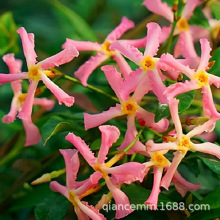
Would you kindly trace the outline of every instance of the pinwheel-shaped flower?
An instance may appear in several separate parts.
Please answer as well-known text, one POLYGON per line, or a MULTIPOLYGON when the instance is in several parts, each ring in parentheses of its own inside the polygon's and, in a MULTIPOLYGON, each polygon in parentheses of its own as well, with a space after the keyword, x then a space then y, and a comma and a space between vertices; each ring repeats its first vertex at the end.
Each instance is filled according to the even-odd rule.
POLYGON ((79 220, 89 220, 90 218, 94 220, 102 220, 106 219, 101 213, 92 206, 88 205, 87 202, 80 201, 83 197, 96 191, 99 189, 98 184, 99 179, 103 176, 100 172, 96 172, 93 174, 87 179, 83 181, 77 182, 76 179, 80 164, 77 150, 73 149, 67 149, 65 150, 60 150, 60 151, 64 158, 66 167, 66 187, 62 185, 60 185, 57 181, 53 181, 50 183, 50 187, 53 191, 58 192, 65 196, 73 205, 76 213, 79 220))
POLYGON ((137 47, 143 47, 146 43, 146 39, 144 38, 136 40, 118 40, 126 31, 134 27, 134 23, 130 20, 129 20, 125 17, 123 17, 120 24, 106 37, 105 41, 101 44, 96 42, 80 41, 73 40, 69 39, 67 39, 67 43, 71 43, 73 45, 80 51, 96 51, 98 55, 92 57, 87 61, 75 72, 75 76, 79 79, 80 79, 81 83, 85 86, 87 85, 87 81, 92 72, 102 63, 110 57, 112 57, 117 63, 121 71, 125 77, 131 72, 131 68, 130 67, 122 56, 116 51, 114 51, 110 49, 110 45, 115 41, 126 42, 137 47))
POLYGON ((120 133, 118 129, 114 126, 105 125, 107 126, 100 126, 99 129, 101 132, 102 137, 100 149, 96 159, 93 154, 89 147, 81 138, 74 135, 75 134, 69 133, 65 138, 74 145, 82 155, 88 163, 94 170, 102 173, 102 176, 105 180, 106 184, 110 191, 113 197, 118 208, 116 211, 116 219, 121 218, 126 216, 133 211, 130 207, 130 203, 128 198, 124 192, 122 192, 117 184, 127 183, 129 184, 137 180, 142 181, 145 175, 145 165, 135 162, 129 162, 118 166, 112 167, 113 163, 114 164, 123 157, 124 153, 117 154, 107 162, 105 162, 109 149, 112 145, 119 137, 120 133))
POLYGON ((211 90, 210 85, 213 84, 218 88, 220 88, 220 78, 211 74, 207 73, 208 65, 209 65, 210 53, 211 49, 209 43, 207 39, 202 39, 200 40, 201 48, 201 59, 198 67, 196 71, 195 71, 191 69, 187 66, 185 66, 173 58, 173 56, 169 54, 163 54, 160 61, 178 70, 183 73, 188 77, 189 77, 190 81, 186 80, 185 82, 178 83, 171 85, 166 89, 164 93, 167 97, 168 100, 170 100, 177 95, 186 92, 193 90, 199 89, 201 88, 202 89, 203 99, 203 109, 206 116, 211 117, 220 117, 220 116, 216 109, 214 104, 211 90))
MULTIPOLYGON (((17 113, 21 111, 23 103, 26 98, 26 94, 22 92, 22 80, 16 80, 10 83, 14 94, 14 96, 12 100, 10 112, 7 115, 3 116, 2 121, 5 123, 10 123, 14 121, 17 115, 17 113)), ((31 122, 24 119, 22 120, 26 135, 26 141, 25 146, 33 145, 39 142, 41 137, 38 128, 31 122)), ((7 65, 11 74, 19 74, 21 71, 22 61, 14 58, 14 54, 8 54, 4 56, 3 55, 3 60, 7 65)), ((33 104, 42 106, 43 107, 48 110, 50 110, 54 105, 54 101, 46 98, 34 98, 33 104)))
MULTIPOLYGON (((194 42, 203 37, 204 37, 208 36, 208 32, 206 29, 199 26, 191 25, 190 26, 188 22, 192 15, 194 10, 201 2, 200 0, 186 0, 186 4, 182 12, 181 16, 178 20, 176 27, 174 31, 174 35, 179 35, 179 38, 174 49, 174 57, 178 57, 182 55, 186 58, 192 58, 192 60, 195 64, 195 59, 199 60, 198 59, 198 56, 195 50, 193 41, 194 42)), ((174 19, 174 14, 171 7, 168 6, 166 2, 162 2, 161 0, 153 0, 155 1, 148 0, 143 1, 143 5, 147 7, 147 9, 158 15, 162 16, 172 23, 173 23, 174 19)), ((164 27, 162 30, 161 42, 163 42, 167 39, 169 35, 171 30, 171 26, 167 27, 164 27)), ((192 63, 194 67, 196 65, 192 63)))
POLYGON ((193 143, 190 139, 193 137, 202 133, 205 131, 211 131, 214 127, 215 123, 218 118, 213 117, 203 124, 196 127, 187 134, 183 134, 180 119, 178 113, 178 106, 179 100, 175 99, 171 99, 169 105, 172 118, 176 131, 176 136, 173 140, 166 143, 154 143, 153 140, 148 141, 147 144, 150 148, 149 151, 153 152, 157 151, 170 150, 175 150, 173 160, 161 182, 161 186, 167 189, 168 188, 176 170, 181 161, 189 150, 194 151, 198 151, 204 153, 210 154, 220 158, 220 147, 217 145, 209 142, 198 144, 193 143))
POLYGON ((31 33, 28 34, 25 29, 22 27, 17 30, 20 35, 22 42, 24 54, 26 59, 28 68, 28 72, 19 73, 15 74, 0 74, 0 85, 6 83, 21 79, 29 79, 30 83, 28 90, 27 95, 23 104, 22 109, 19 113, 18 118, 30 121, 31 119, 31 115, 34 99, 34 95, 38 84, 41 79, 46 86, 55 96, 58 100, 60 104, 64 103, 68 107, 72 106, 74 102, 74 97, 72 97, 67 94, 60 88, 50 80, 47 76, 51 74, 51 71, 46 69, 58 66, 71 61, 74 57, 78 56, 78 52, 75 47, 67 43, 64 50, 57 54, 42 61, 37 63, 36 58, 37 56, 34 50, 34 35, 31 33))
MULTIPOLYGON (((110 108, 110 109, 99 114, 91 115, 87 113, 84 113, 84 119, 85 129, 89 129, 100 125, 104 123, 109 120, 118 116, 127 115, 127 130, 124 142, 119 149, 122 150, 132 142, 136 135, 135 117, 141 121, 141 125, 149 127, 159 132, 164 132, 167 128, 169 123, 167 119, 163 119, 156 123, 155 124, 154 119, 155 115, 152 113, 147 111, 140 106, 138 104, 146 92, 150 87, 149 83, 148 78, 144 77, 131 97, 124 99, 122 97, 122 92, 120 88, 123 82, 123 79, 120 73, 112 66, 108 65, 101 68, 104 72, 107 79, 110 85, 119 99, 120 103, 115 106, 110 108)), ((141 142, 137 142, 131 149, 137 152, 146 152, 146 148, 141 142)))

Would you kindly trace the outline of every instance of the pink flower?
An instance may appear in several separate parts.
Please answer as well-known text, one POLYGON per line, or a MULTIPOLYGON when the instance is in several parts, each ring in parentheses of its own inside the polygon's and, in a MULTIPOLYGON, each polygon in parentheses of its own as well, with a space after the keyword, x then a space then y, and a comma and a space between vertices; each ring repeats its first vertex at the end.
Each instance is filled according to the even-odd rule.
MULTIPOLYGON (((191 62, 192 68, 196 66, 195 62, 199 62, 199 58, 195 50, 193 41, 194 42, 203 37, 207 37, 208 33, 206 29, 199 26, 191 25, 190 26, 188 22, 193 13, 194 9, 199 5, 201 4, 201 0, 186 0, 186 4, 182 12, 182 14, 177 23, 176 27, 174 31, 174 35, 179 35, 179 36, 178 40, 174 49, 174 57, 178 57, 182 54, 185 58, 189 58, 193 61, 191 62)), ((157 0, 153 1, 149 0, 144 0, 143 4, 148 10, 165 18, 170 22, 173 23, 174 17, 174 15, 171 7, 168 6, 166 2, 162 2, 161 0, 157 0)), ((159 42, 164 42, 168 37, 170 33, 171 29, 171 26, 167 27, 163 27, 161 37, 159 42)))
POLYGON ((109 150, 112 145, 119 137, 120 133, 118 129, 114 126, 105 125, 107 126, 100 126, 99 129, 101 132, 102 137, 100 149, 97 157, 94 157, 94 155, 87 144, 79 137, 75 136, 73 133, 69 133, 66 137, 66 139, 73 144, 82 155, 91 167, 97 172, 101 172, 102 176, 105 180, 106 184, 110 191, 113 197, 118 208, 116 212, 116 219, 122 218, 126 216, 134 210, 129 209, 130 205, 129 200, 125 193, 122 192, 117 184, 125 183, 129 184, 137 180, 142 181, 145 175, 145 165, 135 162, 131 162, 123 164, 118 166, 112 167, 112 165, 116 163, 119 159, 124 156, 124 153, 117 154, 107 162, 105 162, 109 150), (108 175, 111 174, 111 177, 108 175))
POLYGON ((169 54, 162 55, 161 59, 161 63, 162 62, 172 67, 185 74, 190 80, 190 81, 186 80, 185 82, 181 83, 177 83, 170 86, 166 89, 164 94, 166 95, 168 100, 170 100, 177 95, 183 93, 193 90, 199 89, 201 88, 202 89, 203 99, 203 109, 206 116, 211 117, 218 117, 220 116, 216 109, 214 104, 211 90, 210 85, 214 84, 217 88, 220 88, 220 78, 216 76, 210 74, 206 71, 208 67, 210 56, 211 58, 210 53, 211 49, 209 43, 207 39, 202 39, 200 40, 201 48, 201 59, 198 67, 196 71, 195 71, 187 66, 185 66, 173 58, 173 56, 169 54))
POLYGON ((63 51, 57 54, 42 61, 37 63, 36 58, 37 56, 34 50, 34 35, 31 33, 28 34, 25 29, 22 27, 17 30, 20 35, 22 42, 24 54, 26 58, 28 68, 28 72, 19 73, 15 74, 0 74, 0 85, 6 83, 11 82, 17 80, 25 79, 29 79, 30 83, 28 90, 27 96, 22 107, 22 109, 19 113, 18 118, 30 121, 31 119, 31 115, 34 99, 34 94, 38 84, 41 79, 47 87, 55 96, 58 100, 60 104, 64 103, 68 107, 72 106, 74 102, 74 98, 68 95, 48 78, 47 76, 51 71, 46 69, 64 64, 70 61, 75 57, 78 56, 78 52, 75 47, 67 43, 63 51))
POLYGON ((130 20, 125 17, 123 17, 120 24, 107 36, 105 40, 102 44, 95 42, 79 41, 68 39, 64 45, 68 43, 73 45, 80 51, 96 51, 98 55, 92 57, 87 61, 75 72, 75 75, 85 87, 87 85, 87 81, 92 72, 102 63, 106 60, 111 57, 116 61, 120 69, 124 76, 126 76, 131 72, 131 68, 130 67, 122 56, 116 51, 114 51, 110 49, 110 45, 114 42, 118 41, 121 42, 125 42, 138 47, 142 47, 145 45, 146 39, 144 38, 136 40, 118 40, 126 31, 134 27, 134 23, 130 20))
POLYGON ((215 122, 219 119, 214 117, 213 117, 203 124, 196 127, 185 135, 183 134, 180 120, 178 113, 178 106, 179 100, 175 99, 171 99, 169 104, 171 115, 176 131, 176 136, 173 141, 170 141, 166 143, 155 143, 152 141, 147 143, 150 145, 149 152, 162 151, 175 150, 173 160, 161 182, 161 186, 167 189, 168 188, 176 170, 181 161, 189 150, 194 151, 198 151, 204 153, 210 154, 220 158, 220 147, 215 144, 209 142, 198 144, 193 143, 190 139, 196 135, 203 133, 204 131, 209 132, 213 130, 215 126, 215 122))
MULTIPOLYGON (((14 93, 14 96, 12 100, 10 112, 1 119, 5 123, 10 123, 14 121, 17 115, 17 113, 21 111, 22 107, 23 104, 26 98, 27 94, 23 93, 22 92, 22 80, 17 79, 19 80, 12 81, 11 84, 12 89, 14 93)), ((26 119, 22 119, 22 120, 26 134, 26 141, 25 146, 33 145, 39 142, 41 138, 40 133, 38 129, 32 122, 32 120, 27 121, 26 119)), ((14 58, 14 54, 8 54, 2 57, 4 61, 8 66, 10 73, 9 75, 16 75, 20 73, 21 71, 22 61, 14 58)), ((54 101, 46 98, 34 98, 34 104, 39 105, 49 110, 54 107, 54 101)))
MULTIPOLYGON (((103 70, 110 85, 119 99, 120 103, 115 106, 110 108, 110 109, 99 114, 91 115, 84 112, 84 122, 86 130, 100 125, 104 123, 109 120, 118 116, 127 115, 127 130, 124 141, 122 145, 119 149, 122 150, 133 140, 137 133, 135 126, 135 118, 142 121, 141 124, 144 126, 150 127, 159 132, 162 132, 166 130, 168 126, 168 119, 163 119, 156 123, 154 121, 154 114, 145 110, 140 106, 138 104, 146 92, 149 91, 149 75, 145 76, 136 88, 132 96, 127 99, 122 98, 123 93, 120 89, 123 82, 123 78, 122 78, 120 73, 117 71, 115 67, 108 65, 101 68, 103 70)), ((142 152, 146 152, 145 146, 140 142, 138 140, 132 148, 133 151, 141 153, 142 152)), ((131 153, 132 151, 128 151, 131 153)))
POLYGON ((65 196, 73 205, 77 216, 79 220, 89 219, 90 218, 94 220, 102 220, 106 219, 99 211, 92 206, 89 206, 86 202, 82 202, 81 200, 87 193, 89 191, 95 192, 97 187, 98 187, 98 182, 102 175, 100 172, 96 172, 93 174, 87 179, 83 181, 79 182, 76 181, 77 173, 79 169, 80 163, 77 150, 73 149, 68 149, 64 150, 60 150, 60 152, 63 156, 65 161, 66 169, 66 187, 61 185, 57 181, 53 181, 50 183, 50 187, 54 192, 58 192, 65 196))

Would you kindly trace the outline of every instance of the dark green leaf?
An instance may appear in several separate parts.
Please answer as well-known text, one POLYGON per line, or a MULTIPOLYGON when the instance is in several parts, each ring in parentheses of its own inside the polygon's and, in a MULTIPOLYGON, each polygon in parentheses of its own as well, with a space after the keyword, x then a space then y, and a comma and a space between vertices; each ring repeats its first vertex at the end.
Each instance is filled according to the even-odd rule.
POLYGON ((155 121, 156 123, 160 121, 161 119, 166 118, 170 116, 169 106, 166 104, 161 104, 159 102, 155 113, 155 121))
POLYGON ((196 8, 193 13, 191 17, 189 22, 190 24, 200 26, 205 28, 209 28, 209 23, 202 10, 202 6, 200 6, 196 8))
POLYGON ((212 56, 211 60, 214 60, 215 62, 214 66, 211 68, 209 72, 214 75, 219 76, 220 76, 220 48, 217 48, 214 52, 212 56))
POLYGON ((217 2, 213 2, 211 5, 212 13, 213 13, 213 17, 218 20, 220 19, 220 3, 216 1, 217 2))
POLYGON ((180 100, 179 105, 179 113, 181 113, 185 111, 185 110, 189 108, 193 100, 195 95, 195 91, 189 91, 191 92, 184 93, 177 96, 176 98, 180 100))

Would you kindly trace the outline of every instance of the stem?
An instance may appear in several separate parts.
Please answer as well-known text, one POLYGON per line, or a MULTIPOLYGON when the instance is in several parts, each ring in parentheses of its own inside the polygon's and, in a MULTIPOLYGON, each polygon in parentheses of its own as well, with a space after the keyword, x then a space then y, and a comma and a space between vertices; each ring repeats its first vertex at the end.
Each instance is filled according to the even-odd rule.
POLYGON ((150 128, 147 129, 152 132, 157 135, 157 136, 162 138, 163 136, 163 135, 154 130, 150 128))
MULTIPOLYGON (((108 97, 117 102, 119 102, 119 99, 109 94, 104 91, 89 84, 88 83, 86 87, 94 91, 102 94, 108 97)), ((79 84, 82 85, 80 81, 77 79, 73 77, 71 77, 67 75, 64 75, 63 73, 63 77, 68 80, 79 84)))

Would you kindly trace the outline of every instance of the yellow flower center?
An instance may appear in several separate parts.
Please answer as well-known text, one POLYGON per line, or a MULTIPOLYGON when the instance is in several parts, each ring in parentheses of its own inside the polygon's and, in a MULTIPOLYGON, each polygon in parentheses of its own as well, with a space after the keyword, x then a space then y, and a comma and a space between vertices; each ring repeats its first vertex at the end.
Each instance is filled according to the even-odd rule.
POLYGON ((143 69, 143 70, 147 71, 148 70, 156 68, 155 67, 155 61, 150 57, 143 57, 145 58, 141 61, 141 65, 143 69))
POLYGON ((111 43, 108 41, 107 41, 105 42, 104 42, 101 48, 102 51, 105 52, 106 55, 110 56, 115 52, 111 50, 110 51, 110 47, 111 43))
POLYGON ((31 66, 29 69, 28 75, 29 79, 34 80, 32 81, 39 80, 41 78, 41 74, 40 71, 39 66, 31 66))
POLYGON ((103 178, 105 178, 107 175, 107 173, 99 163, 98 163, 92 168, 96 171, 98 171, 102 173, 103 174, 103 178))
POLYGON ((126 101, 128 102, 124 102, 122 105, 122 113, 125 114, 130 115, 128 116, 133 116, 136 112, 138 108, 137 104, 133 101, 126 101))
POLYGON ((181 140, 178 144, 179 147, 178 150, 183 152, 183 153, 187 152, 190 148, 191 146, 189 138, 185 136, 183 136, 181 140))
POLYGON ((47 76, 51 78, 53 78, 55 75, 55 71, 51 70, 44 70, 43 73, 47 76))
POLYGON ((209 80, 208 74, 201 70, 202 71, 200 71, 192 78, 197 79, 197 82, 200 87, 207 85, 208 85, 208 78, 209 80))
POLYGON ((161 152, 155 152, 151 157, 151 161, 153 161, 157 167, 161 168, 165 167, 168 163, 168 161, 161 152))
POLYGON ((180 31, 187 31, 189 29, 189 25, 186 19, 182 18, 180 18, 177 23, 177 26, 180 31))
POLYGON ((18 96, 18 101, 21 106, 22 106, 27 96, 27 94, 25 93, 23 93, 18 96))
POLYGON ((77 196, 78 195, 74 195, 76 194, 72 191, 70 191, 68 192, 69 200, 73 205, 75 207, 77 207, 78 206, 75 200, 77 196))

